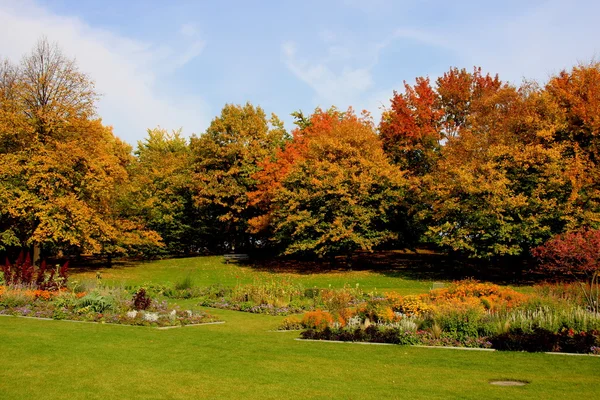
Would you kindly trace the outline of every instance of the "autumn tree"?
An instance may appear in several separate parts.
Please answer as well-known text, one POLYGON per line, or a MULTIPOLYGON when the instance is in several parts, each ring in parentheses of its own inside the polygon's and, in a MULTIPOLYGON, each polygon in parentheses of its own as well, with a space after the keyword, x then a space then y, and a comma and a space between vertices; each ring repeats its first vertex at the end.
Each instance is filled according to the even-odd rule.
POLYGON ((159 237, 146 229, 141 223, 126 217, 119 210, 119 190, 128 180, 127 165, 131 162, 130 147, 114 136, 111 129, 102 125, 100 119, 94 119, 96 94, 90 79, 78 70, 74 62, 65 58, 57 47, 43 38, 28 56, 17 66, 5 61, 0 74, 0 194, 0 246, 29 246, 42 245, 47 251, 70 250, 92 253, 122 251, 136 244, 145 243, 158 244, 159 237))
POLYGON ((256 189, 256 179, 252 176, 260 169, 259 163, 275 154, 276 150, 286 142, 287 134, 281 121, 274 115, 269 119, 261 108, 248 103, 243 106, 228 104, 223 108, 221 115, 213 120, 204 134, 191 138, 190 147, 192 155, 192 179, 193 197, 198 213, 198 222, 207 227, 200 238, 212 251, 242 249, 253 246, 252 237, 248 232, 248 220, 255 216, 256 209, 248 204, 247 193, 256 189))
POLYGON ((519 88, 503 85, 472 102, 469 112, 464 121, 460 136, 448 140, 442 151, 442 156, 433 173, 425 180, 432 193, 428 236, 434 242, 472 257, 489 259, 510 256, 527 256, 531 248, 539 245, 554 235, 598 220, 598 205, 593 184, 594 165, 590 158, 572 149, 579 147, 573 141, 560 139, 565 128, 565 113, 548 88, 540 88, 534 83, 525 83, 519 88))
POLYGON ((379 127, 379 131, 385 151, 400 168, 407 171, 410 175, 423 176, 432 170, 439 156, 442 142, 458 137, 461 131, 470 128, 471 116, 484 111, 482 106, 486 97, 498 91, 503 84, 498 77, 482 73, 481 68, 474 68, 472 73, 462 69, 452 68, 436 80, 435 86, 431 85, 429 78, 417 77, 414 86, 404 82, 404 92, 394 92, 390 109, 384 111, 379 127))
POLYGON ((262 171, 256 174, 260 182, 258 190, 249 196, 252 200, 262 205, 263 214, 249 221, 254 232, 271 231, 271 240, 279 246, 285 254, 321 256, 333 256, 339 254, 348 254, 356 250, 370 251, 394 237, 394 233, 389 229, 389 211, 401 199, 404 182, 400 172, 389 163, 369 117, 357 117, 351 109, 347 112, 318 110, 294 132, 293 141, 277 154, 276 160, 264 162, 262 171))
POLYGON ((148 135, 143 141, 139 141, 135 153, 135 162, 130 166, 131 176, 131 185, 128 193, 130 206, 140 218, 144 220, 149 228, 160 234, 166 247, 159 249, 154 249, 167 254, 184 254, 193 252, 198 250, 198 238, 201 234, 203 225, 196 215, 196 211, 193 203, 191 185, 191 152, 187 141, 179 131, 169 132, 160 128, 148 129, 148 135))
POLYGON ((444 144, 459 137, 462 132, 469 129, 471 116, 481 112, 482 99, 498 90, 502 84, 498 78, 482 73, 480 68, 474 68, 472 73, 464 69, 452 68, 432 84, 429 78, 418 77, 413 85, 404 82, 404 92, 395 92, 391 100, 391 107, 383 112, 379 130, 384 149, 394 163, 404 172, 408 183, 406 194, 397 206, 396 219, 393 223, 403 245, 414 245, 420 241, 428 228, 433 192, 427 183, 432 181, 427 177, 437 168, 437 164, 443 156, 444 144))
POLYGON ((391 102, 391 108, 383 113, 379 128, 379 133, 385 150, 399 167, 412 175, 421 176, 429 172, 436 161, 442 139, 441 126, 442 113, 437 103, 437 94, 431 86, 428 78, 417 78, 415 86, 405 83, 405 93, 394 92, 391 102))

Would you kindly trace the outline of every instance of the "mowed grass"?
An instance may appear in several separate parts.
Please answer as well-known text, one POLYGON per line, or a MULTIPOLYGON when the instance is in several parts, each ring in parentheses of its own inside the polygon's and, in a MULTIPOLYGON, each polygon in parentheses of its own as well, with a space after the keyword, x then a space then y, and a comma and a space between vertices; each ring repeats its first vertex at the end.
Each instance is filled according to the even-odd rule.
MULTIPOLYGON (((2 360, 0 371, 0 399, 187 399, 192 398, 247 399, 380 399, 384 398, 439 399, 457 398, 470 399, 544 399, 599 398, 600 357, 470 351, 338 343, 296 341, 298 332, 273 332, 283 318, 221 310, 208 310, 223 319, 225 324, 162 330, 145 327, 118 326, 0 317, 0 353, 2 360), (498 387, 490 385, 489 380, 522 379, 531 383, 523 387, 498 387)), ((359 283, 364 288, 388 288, 403 292, 422 292, 429 289, 431 282, 406 279, 399 275, 370 271, 284 274, 257 271, 249 267, 223 264, 219 256, 142 263, 136 266, 100 270, 104 280, 119 284, 174 283, 191 273, 196 285, 247 283, 258 277, 284 276, 298 279, 307 286, 340 286, 359 283)), ((95 272, 78 272, 72 279, 95 279, 95 272)), ((195 306, 196 299, 179 300, 181 307, 195 306)))
POLYGON ((600 373, 600 358, 585 356, 563 356, 538 354, 467 351, 408 347, 326 343, 295 341, 296 332, 270 332, 281 318, 219 310, 215 310, 227 323, 161 331, 152 328, 103 325, 0 317, 0 352, 3 358, 0 373, 0 399, 187 399, 192 398, 247 399, 380 399, 384 398, 439 399, 457 398, 470 399, 564 399, 597 398, 600 394, 597 381, 600 373), (526 387, 495 387, 488 382, 496 379, 516 379, 530 381, 526 387))
POLYGON ((306 287, 314 287, 325 288, 330 287, 338 288, 348 285, 354 287, 358 284, 363 290, 376 290, 381 291, 392 290, 405 294, 423 293, 431 288, 433 281, 429 280, 408 279, 399 272, 392 270, 364 270, 348 271, 338 270, 323 272, 281 272, 274 268, 268 271, 241 264, 224 264, 222 255, 221 256, 201 257, 170 259, 133 264, 117 265, 111 268, 103 268, 92 270, 76 270, 71 275, 71 280, 86 281, 96 280, 96 272, 100 273, 103 283, 110 285, 141 285, 150 283, 171 285, 183 280, 189 275, 196 286, 207 286, 220 283, 226 286, 233 286, 237 284, 251 283, 256 279, 287 279, 300 282, 306 287))

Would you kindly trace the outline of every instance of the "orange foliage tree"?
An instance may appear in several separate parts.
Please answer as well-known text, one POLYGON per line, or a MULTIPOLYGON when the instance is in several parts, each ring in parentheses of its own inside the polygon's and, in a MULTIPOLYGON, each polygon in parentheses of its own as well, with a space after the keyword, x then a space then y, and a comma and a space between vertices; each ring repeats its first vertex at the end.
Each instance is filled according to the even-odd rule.
POLYGON ((573 103, 589 103, 580 99, 583 92, 563 83, 577 78, 582 72, 577 67, 572 74, 564 72, 550 80, 548 85, 542 89, 533 83, 525 83, 519 88, 490 81, 482 95, 472 99, 458 136, 450 137, 440 151, 441 157, 432 173, 423 178, 431 198, 428 209, 428 238, 439 244, 476 258, 490 258, 508 256, 526 256, 531 248, 542 243, 552 235, 584 225, 598 224, 599 213, 597 168, 592 155, 593 146, 584 147, 593 137, 593 119, 585 129, 573 127, 573 109, 564 105, 567 97, 573 103), (555 87, 573 89, 570 96, 555 87), (587 129, 588 139, 584 140, 580 137, 587 129))
POLYGON ((42 39, 30 54, 18 66, 4 61, 0 70, 0 248, 39 245, 50 251, 75 249, 79 252, 98 253, 120 252, 139 244, 158 245, 160 238, 153 232, 146 230, 142 223, 124 214, 120 204, 120 194, 128 181, 127 165, 131 162, 130 147, 114 136, 110 127, 104 127, 99 119, 94 119, 96 94, 91 80, 78 70, 74 62, 65 58, 57 47, 42 39))
POLYGON ((250 226, 253 232, 269 232, 270 240, 281 248, 285 254, 328 256, 347 253, 356 250, 369 250, 395 237, 389 226, 389 212, 402 197, 405 182, 400 172, 389 163, 369 117, 365 115, 359 118, 352 110, 341 112, 334 109, 323 111, 319 109, 294 132, 292 141, 274 159, 263 162, 263 169, 255 175, 259 183, 256 191, 249 195, 251 202, 260 206, 264 213, 250 220, 250 226))

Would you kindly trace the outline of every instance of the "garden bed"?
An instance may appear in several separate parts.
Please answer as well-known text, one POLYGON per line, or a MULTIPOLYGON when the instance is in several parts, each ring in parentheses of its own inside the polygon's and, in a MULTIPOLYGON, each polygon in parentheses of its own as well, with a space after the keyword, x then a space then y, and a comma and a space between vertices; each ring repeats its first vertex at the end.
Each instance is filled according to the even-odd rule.
POLYGON ((372 297, 357 306, 345 308, 331 308, 327 311, 317 310, 305 314, 302 319, 291 317, 285 319, 279 328, 292 330, 303 328, 301 335, 303 339, 335 341, 383 343, 443 347, 460 347, 516 351, 600 354, 600 315, 587 308, 571 287, 545 285, 535 289, 534 294, 524 295, 508 288, 471 281, 451 283, 448 288, 433 290, 426 294, 415 296, 400 296, 390 292, 381 297, 372 297))
POLYGON ((127 325, 161 327, 196 325, 211 322, 218 322, 217 318, 204 311, 181 310, 177 307, 172 307, 165 301, 160 302, 147 296, 144 289, 137 290, 133 295, 124 289, 114 288, 98 288, 89 293, 63 290, 54 291, 34 290, 19 286, 0 286, 0 315, 15 316, 84 322, 127 325))

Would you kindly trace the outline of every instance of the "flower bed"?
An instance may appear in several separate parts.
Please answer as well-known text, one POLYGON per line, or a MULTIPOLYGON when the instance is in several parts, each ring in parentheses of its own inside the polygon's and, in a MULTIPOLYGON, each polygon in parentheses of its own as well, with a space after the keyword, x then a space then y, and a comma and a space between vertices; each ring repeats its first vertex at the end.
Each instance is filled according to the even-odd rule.
POLYGON ((421 296, 400 296, 391 292, 382 297, 372 297, 360 305, 334 311, 315 311, 306 313, 302 319, 288 318, 283 321, 281 329, 305 328, 300 337, 307 339, 332 340, 421 345, 493 348, 500 350, 541 351, 553 351, 583 353, 600 353, 600 316, 579 303, 573 298, 565 295, 565 290, 558 294, 544 286, 537 288, 535 294, 526 296, 508 288, 471 281, 453 283, 449 288, 434 290, 421 296))
POLYGON ((257 280, 251 284, 239 285, 232 288, 216 285, 201 289, 172 290, 163 292, 168 296, 179 296, 187 298, 193 294, 200 299, 199 305, 209 307, 272 315, 283 315, 298 314, 315 309, 319 307, 342 313, 350 305, 358 305, 370 297, 357 287, 353 288, 347 287, 340 289, 330 289, 304 288, 301 284, 283 279, 273 280, 257 280))
POLYGON ((159 327, 198 324, 217 321, 217 318, 205 312, 199 311, 184 310, 174 307, 170 307, 166 301, 160 302, 150 299, 142 289, 136 292, 132 298, 131 293, 120 289, 99 289, 90 293, 76 293, 64 290, 51 292, 29 289, 25 287, 14 286, 8 287, 0 286, 0 315, 9 315, 66 320, 159 327))

